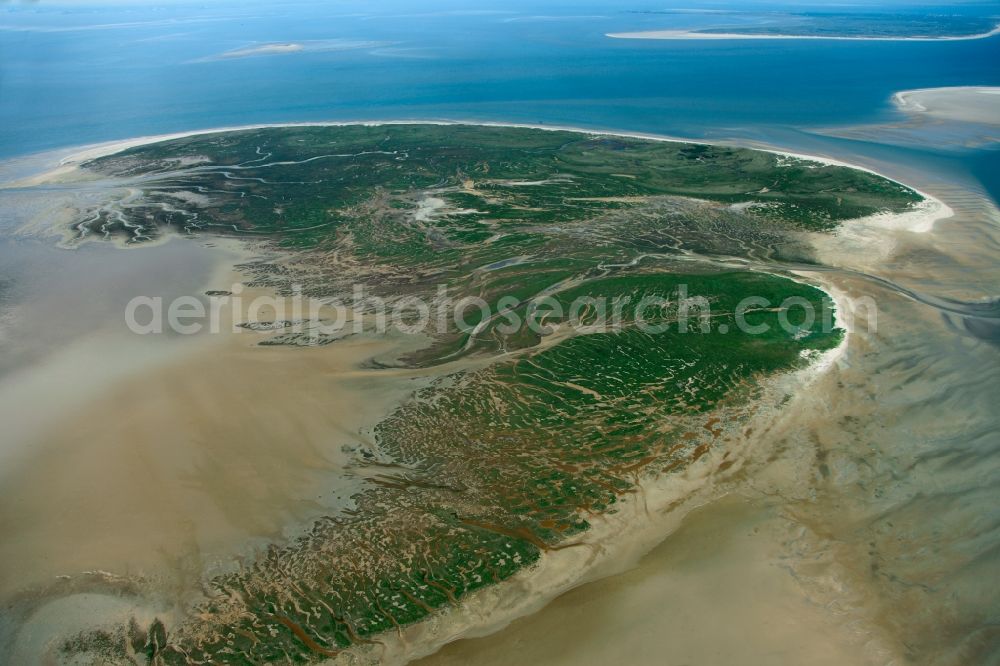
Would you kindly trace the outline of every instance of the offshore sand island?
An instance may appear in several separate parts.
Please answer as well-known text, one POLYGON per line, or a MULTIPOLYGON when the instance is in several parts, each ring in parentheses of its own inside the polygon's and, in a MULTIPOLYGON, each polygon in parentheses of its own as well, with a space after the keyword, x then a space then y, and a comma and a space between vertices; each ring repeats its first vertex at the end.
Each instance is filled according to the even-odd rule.
POLYGON ((987 125, 1000 125, 1000 87, 980 86, 963 86, 909 90, 896 93, 893 97, 893 101, 899 110, 914 118, 922 118, 963 122, 987 125))
POLYGON ((984 39, 1000 34, 1000 23, 983 26, 979 31, 951 33, 947 27, 934 24, 909 26, 906 22, 873 27, 866 21, 860 28, 851 20, 840 26, 835 19, 826 19, 810 16, 810 20, 802 24, 792 21, 786 26, 770 25, 724 28, 650 30, 606 33, 607 37, 621 39, 672 40, 823 40, 846 41, 895 41, 942 42, 984 39))

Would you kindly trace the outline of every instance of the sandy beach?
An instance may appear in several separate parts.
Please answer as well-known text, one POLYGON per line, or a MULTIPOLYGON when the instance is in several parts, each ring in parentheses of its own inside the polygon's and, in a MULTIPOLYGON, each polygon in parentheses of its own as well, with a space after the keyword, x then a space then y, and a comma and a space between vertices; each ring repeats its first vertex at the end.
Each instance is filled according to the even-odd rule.
POLYGON ((1000 666, 1000 451, 1000 1, 793 3, 224 3, 13 0, 0 15, 0 666, 175 666, 175 662, 384 666, 1000 666), (180 333, 176 313, 204 326, 222 302, 219 327, 180 333))
MULTIPOLYGON (((837 397, 847 387, 862 386, 869 371, 864 358, 882 345, 900 345, 910 319, 877 333, 865 311, 855 311, 853 301, 871 294, 871 287, 858 279, 805 273, 810 279, 818 279, 837 302, 838 324, 849 332, 842 345, 812 366, 812 375, 799 378, 809 390, 800 391, 748 446, 751 451, 736 474, 694 494, 693 505, 673 506, 670 512, 679 523, 661 522, 663 540, 637 562, 622 557, 630 565, 624 573, 586 582, 555 599, 537 613, 516 620, 494 635, 461 640, 416 663, 427 666, 479 663, 499 666, 529 663, 598 665, 621 659, 628 663, 707 664, 888 664, 906 661, 905 637, 937 621, 934 609, 913 607, 918 602, 907 598, 901 610, 879 596, 887 593, 870 579, 864 555, 854 551, 845 527, 865 520, 857 515, 844 516, 835 533, 827 532, 837 500, 818 501, 816 494, 825 474, 845 493, 862 479, 853 467, 863 455, 851 450, 850 436, 832 435, 834 423, 845 414, 870 413, 873 408, 866 395, 837 397), (818 456, 813 446, 838 453, 818 456), (915 628, 900 630, 910 617, 915 628)), ((898 313, 901 304, 884 296, 878 305, 898 313)), ((911 358, 906 344, 892 358, 911 358)), ((893 387, 894 377, 881 380, 893 387)))

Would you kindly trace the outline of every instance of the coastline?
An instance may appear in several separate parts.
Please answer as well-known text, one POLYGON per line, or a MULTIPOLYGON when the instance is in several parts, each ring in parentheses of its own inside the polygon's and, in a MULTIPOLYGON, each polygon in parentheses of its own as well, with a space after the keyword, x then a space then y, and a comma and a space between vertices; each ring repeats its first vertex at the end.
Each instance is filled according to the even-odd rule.
POLYGON ((968 35, 947 35, 935 37, 910 36, 906 37, 884 36, 857 36, 769 34, 735 33, 713 33, 684 30, 661 30, 605 33, 605 37, 617 39, 666 40, 816 40, 839 41, 876 41, 907 42, 941 42, 966 41, 984 39, 1000 34, 1000 23, 990 31, 968 35))
POLYGON ((753 148, 784 156, 817 162, 829 166, 837 166, 849 168, 869 173, 907 188, 921 196, 923 200, 912 209, 903 213, 878 213, 871 216, 842 221, 837 229, 850 225, 872 226, 877 228, 924 233, 931 231, 937 221, 954 217, 954 211, 941 200, 908 184, 866 167, 830 158, 766 148, 753 148))
POLYGON ((629 571, 680 528, 690 513, 724 498, 731 492, 728 482, 762 453, 770 450, 767 437, 790 415, 782 403, 784 396, 809 388, 828 373, 847 352, 853 327, 846 315, 849 300, 845 294, 825 281, 812 280, 812 284, 828 294, 835 302, 835 326, 845 331, 839 345, 811 358, 805 367, 766 378, 762 383, 764 394, 747 413, 749 419, 732 428, 733 434, 748 433, 737 446, 711 448, 707 454, 681 472, 636 480, 636 492, 621 497, 616 512, 592 517, 591 527, 568 547, 543 552, 538 562, 507 580, 482 589, 396 633, 387 632, 379 637, 380 646, 352 646, 324 663, 346 666, 361 663, 384 666, 400 666, 432 655, 455 641, 487 637, 503 630, 512 623, 540 611, 558 597, 584 585, 629 571))
MULTIPOLYGON (((583 536, 587 546, 545 553, 542 561, 501 584, 481 590, 455 606, 404 629, 399 637, 386 635, 385 654, 377 655, 377 649, 364 646, 346 651, 332 662, 349 664, 353 655, 400 664, 432 653, 445 644, 464 638, 481 636, 500 631, 516 618, 535 612, 560 595, 587 582, 622 572, 676 531, 689 512, 718 497, 720 482, 740 468, 748 453, 718 480, 715 476, 726 450, 714 450, 682 473, 641 483, 639 492, 623 501, 618 514, 601 516, 583 536)), ((83 161, 145 144, 210 133, 271 127, 365 125, 373 126, 420 123, 444 125, 467 124, 502 127, 520 127, 556 131, 573 131, 596 136, 620 136, 670 142, 728 145, 724 142, 693 141, 653 135, 553 126, 406 120, 394 121, 277 124, 214 129, 140 138, 89 146, 60 160, 60 176, 71 173, 83 161)), ((825 285, 819 286, 837 303, 835 324, 846 332, 839 346, 815 357, 805 368, 771 378, 767 383, 805 388, 827 373, 846 352, 851 330, 842 317, 847 304, 844 295, 825 285)), ((928 210, 919 211, 920 220, 910 219, 887 228, 929 231, 940 212, 952 210, 935 198, 911 188, 925 198, 928 210)), ((836 166, 854 168, 888 178, 871 170, 837 160, 764 148, 751 149, 836 166)), ((766 408, 752 418, 754 432, 766 433, 780 418, 782 412, 766 408)), ((740 453, 755 451, 759 434, 739 448, 740 453)), ((913 217, 911 211, 889 218, 913 217)), ((52 171, 35 178, 53 177, 52 171)))
POLYGON ((544 610, 516 621, 496 635, 452 643, 433 655, 415 662, 412 666, 519 666, 530 663, 551 666, 604 666, 608 664, 677 664, 767 666, 778 664, 809 664, 813 666, 884 666, 895 652, 883 646, 886 640, 852 626, 843 616, 816 602, 814 585, 800 581, 783 563, 785 542, 792 527, 770 500, 739 489, 690 511, 674 533, 626 572, 582 585, 553 600, 544 610), (871 652, 885 659, 870 658, 871 652))
MULTIPOLYGON (((776 148, 751 146, 725 141, 715 141, 610 129, 591 129, 572 126, 507 123, 496 121, 403 119, 396 120, 319 121, 311 122, 254 124, 238 126, 227 126, 132 138, 65 148, 70 152, 60 159, 55 168, 7 183, 0 183, 0 189, 31 188, 73 174, 83 162, 115 154, 135 147, 196 136, 219 133, 261 129, 293 127, 336 127, 358 125, 373 127, 399 125, 421 124, 445 126, 456 125, 475 125, 489 127, 575 132, 588 135, 633 138, 661 142, 727 146, 751 149, 792 158, 806 160, 829 166, 845 167, 869 173, 906 187, 921 196, 927 204, 924 210, 893 214, 878 219, 876 226, 920 233, 930 231, 937 220, 953 217, 953 210, 934 196, 869 168, 827 157, 786 151, 776 148), (909 219, 887 221, 888 217, 909 219)), ((1000 34, 1000 25, 994 32, 1000 34)))

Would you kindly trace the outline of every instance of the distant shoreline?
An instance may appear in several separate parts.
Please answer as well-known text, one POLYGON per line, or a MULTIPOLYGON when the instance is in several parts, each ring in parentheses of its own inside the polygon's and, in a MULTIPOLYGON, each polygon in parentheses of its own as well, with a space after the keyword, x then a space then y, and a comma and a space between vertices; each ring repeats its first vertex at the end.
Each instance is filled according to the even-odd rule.
POLYGON ((809 35, 742 33, 715 33, 684 30, 660 30, 606 33, 606 37, 618 39, 671 40, 821 40, 844 41, 891 41, 934 42, 962 41, 984 39, 1000 34, 1000 23, 990 31, 968 35, 918 36, 891 36, 809 35))

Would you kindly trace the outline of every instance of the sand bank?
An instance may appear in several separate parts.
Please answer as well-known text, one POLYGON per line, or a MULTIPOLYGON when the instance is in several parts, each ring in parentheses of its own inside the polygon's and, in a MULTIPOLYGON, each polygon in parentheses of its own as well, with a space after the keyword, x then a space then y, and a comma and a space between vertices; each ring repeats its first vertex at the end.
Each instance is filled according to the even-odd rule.
POLYGON ((902 91, 894 94, 892 100, 899 110, 910 116, 991 125, 1000 125, 1000 87, 969 86, 971 87, 951 87, 920 89, 902 91))
POLYGON ((924 149, 932 148, 950 151, 986 148, 1000 141, 997 130, 1000 125, 1000 87, 975 86, 905 90, 895 93, 890 99, 901 117, 893 118, 885 122, 813 130, 819 134, 861 141, 924 149))
POLYGON ((971 35, 919 36, 843 36, 741 33, 718 33, 683 30, 662 30, 606 33, 606 37, 621 39, 673 40, 816 40, 839 41, 883 41, 906 42, 941 42, 974 40, 988 38, 1000 33, 1000 24, 990 31, 971 35))
POLYGON ((543 612, 517 620, 498 635, 452 643, 436 654, 416 663, 420 666, 456 666, 474 663, 483 666, 519 666, 523 664, 545 664, 549 666, 603 666, 607 664, 739 664, 747 665, 806 664, 833 666, 870 664, 868 637, 845 624, 843 617, 815 602, 788 568, 784 546, 789 537, 789 526, 771 510, 744 498, 731 496, 691 511, 678 530, 623 574, 584 585, 554 600, 543 612))

